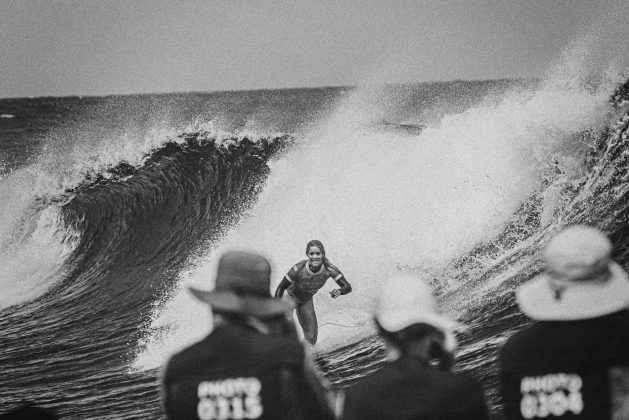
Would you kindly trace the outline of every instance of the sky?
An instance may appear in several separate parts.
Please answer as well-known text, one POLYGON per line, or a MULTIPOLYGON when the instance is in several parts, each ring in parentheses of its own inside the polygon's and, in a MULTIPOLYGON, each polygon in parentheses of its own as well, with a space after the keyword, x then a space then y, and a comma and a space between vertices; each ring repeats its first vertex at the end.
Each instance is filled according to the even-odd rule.
POLYGON ((541 76, 566 46, 581 33, 620 13, 622 0, 553 1, 513 0, 358 1, 300 0, 188 0, 166 1, 110 0, 1 0, 0 5, 0 97, 93 95, 355 85, 367 82, 416 82, 464 79, 491 79, 541 76))

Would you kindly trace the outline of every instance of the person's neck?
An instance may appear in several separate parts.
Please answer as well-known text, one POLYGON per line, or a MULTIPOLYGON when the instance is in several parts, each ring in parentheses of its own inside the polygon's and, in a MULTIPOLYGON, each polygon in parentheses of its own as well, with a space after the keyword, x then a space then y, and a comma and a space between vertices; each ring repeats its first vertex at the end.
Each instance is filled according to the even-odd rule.
POLYGON ((384 341, 386 353, 386 360, 390 362, 409 357, 413 359, 417 360, 423 364, 428 364, 429 343, 428 340, 421 340, 405 352, 402 351, 398 346, 386 339, 384 341))
POLYGON ((264 321, 254 317, 234 317, 224 316, 221 314, 214 314, 214 320, 213 324, 214 328, 223 327, 227 326, 232 325, 249 328, 263 334, 270 334, 271 330, 270 326, 264 321))
POLYGON ((309 263, 308 263, 310 270, 315 273, 319 271, 322 268, 323 264, 322 264, 315 268, 316 267, 314 267, 309 263))

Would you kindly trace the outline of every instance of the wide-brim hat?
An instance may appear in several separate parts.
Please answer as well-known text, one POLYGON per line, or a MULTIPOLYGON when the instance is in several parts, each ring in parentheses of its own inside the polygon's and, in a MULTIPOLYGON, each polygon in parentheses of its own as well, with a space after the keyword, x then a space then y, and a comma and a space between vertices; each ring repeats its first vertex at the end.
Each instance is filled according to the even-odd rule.
POLYGON ((558 292, 552 284, 552 278, 544 272, 532 280, 519 287, 516 293, 516 300, 523 313, 535 320, 574 320, 595 318, 623 310, 629 307, 629 280, 624 270, 616 262, 611 262, 609 267, 610 275, 604 282, 598 283, 591 282, 573 285, 560 291, 561 297, 557 297, 558 292))
POLYGON ((455 351, 456 341, 453 331, 461 329, 465 327, 439 311, 430 286, 425 281, 409 276, 399 276, 387 280, 384 284, 378 297, 374 316, 380 327, 389 332, 396 332, 415 324, 426 324, 434 327, 446 336, 445 346, 448 351, 455 351))
POLYGON ((565 321, 595 318, 623 310, 629 308, 629 279, 624 269, 611 259, 612 244, 600 230, 586 226, 573 226, 556 235, 548 244, 544 251, 544 258, 546 265, 544 272, 519 287, 516 293, 516 300, 521 310, 532 319, 544 321, 565 321))
POLYGON ((260 255, 247 251, 229 251, 222 255, 219 261, 216 278, 215 290, 203 290, 192 287, 188 288, 194 296, 210 305, 214 312, 237 315, 247 317, 270 318, 285 314, 296 306, 290 301, 272 297, 270 293, 270 280, 271 268, 267 259, 260 255))

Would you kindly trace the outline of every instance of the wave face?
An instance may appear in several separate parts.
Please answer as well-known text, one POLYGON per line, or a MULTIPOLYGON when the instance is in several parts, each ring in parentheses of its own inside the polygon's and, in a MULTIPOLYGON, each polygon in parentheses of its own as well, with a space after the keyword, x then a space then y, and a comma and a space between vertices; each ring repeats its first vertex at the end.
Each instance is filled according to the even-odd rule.
MULTIPOLYGON (((136 167, 124 161, 103 172, 86 174, 82 181, 53 197, 34 196, 14 225, 20 226, 8 239, 2 256, 13 270, 3 272, 4 308, 0 312, 0 324, 3 330, 0 348, 4 377, 1 393, 5 407, 36 395, 39 403, 52 405, 75 418, 120 418, 127 415, 137 392, 151 392, 152 398, 139 412, 159 410, 159 403, 154 386, 154 374, 129 377, 126 371, 153 313, 173 288, 177 273, 198 250, 221 237, 226 229, 253 203, 269 171, 266 160, 291 141, 288 136, 228 136, 206 131, 183 134, 155 149, 136 167), (89 401, 96 393, 104 398, 95 408, 89 401)), ((21 169, 7 176, 2 182, 15 188, 23 178, 21 169)))
POLYGON ((305 243, 316 236, 325 243, 331 259, 342 268, 355 289, 339 303, 317 295, 320 331, 319 363, 336 387, 343 387, 375 369, 382 360, 382 345, 374 336, 369 316, 381 277, 405 271, 432 280, 444 305, 471 327, 461 338, 460 367, 486 379, 493 410, 499 414, 499 401, 495 392, 495 350, 506 336, 526 323, 513 304, 513 288, 540 270, 537 250, 556 229, 571 223, 593 223, 610 233, 618 247, 617 259, 626 266, 628 116, 626 112, 626 88, 610 101, 619 79, 564 79, 562 72, 543 81, 460 82, 379 87, 94 98, 0 100, 0 113, 16 115, 0 121, 2 152, 0 156, 0 259, 3 293, 0 303, 0 361, 6 379, 0 384, 0 412, 25 399, 54 409, 67 418, 161 418, 158 370, 170 354, 209 331, 207 309, 191 300, 184 286, 192 283, 209 287, 219 253, 232 246, 259 249, 274 261, 274 282, 302 255, 305 243))

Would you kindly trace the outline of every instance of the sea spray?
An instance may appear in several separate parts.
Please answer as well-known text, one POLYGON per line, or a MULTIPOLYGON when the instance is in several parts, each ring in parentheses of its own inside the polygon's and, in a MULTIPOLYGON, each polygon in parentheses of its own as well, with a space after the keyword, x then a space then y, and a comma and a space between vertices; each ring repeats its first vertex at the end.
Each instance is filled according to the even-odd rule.
POLYGON ((50 288, 51 284, 64 278, 68 270, 65 262, 79 242, 80 233, 65 224, 59 207, 55 205, 49 205, 40 209, 24 212, 31 215, 20 219, 25 224, 13 232, 13 241, 0 249, 0 264, 2 271, 0 278, 0 286, 4 292, 0 298, 0 309, 28 300, 35 298, 50 288))
MULTIPOLYGON (((299 135, 299 145, 278 160, 270 162, 271 175, 256 205, 228 235, 200 258, 195 268, 181 276, 181 283, 211 288, 218 255, 230 247, 260 250, 274 262, 274 286, 294 263, 304 258, 303 247, 309 239, 323 240, 330 259, 341 268, 354 288, 353 293, 331 301, 315 296, 320 324, 333 320, 366 325, 377 288, 382 278, 401 271, 409 271, 419 276, 433 277, 450 261, 500 231, 508 218, 539 185, 541 169, 548 163, 548 154, 563 149, 580 131, 598 128, 604 119, 610 92, 603 89, 590 90, 549 82, 536 89, 519 89, 485 101, 462 112, 447 115, 417 134, 374 129, 381 117, 378 89, 357 90, 341 100, 330 118, 316 122, 299 135)), ((168 337, 163 336, 138 359, 136 367, 149 367, 190 341, 190 322, 194 318, 190 294, 184 289, 154 321, 154 329, 166 324, 176 329, 168 337)), ((327 334, 318 346, 323 349, 348 335, 340 330, 335 334, 327 334)))

